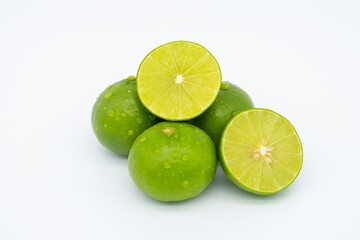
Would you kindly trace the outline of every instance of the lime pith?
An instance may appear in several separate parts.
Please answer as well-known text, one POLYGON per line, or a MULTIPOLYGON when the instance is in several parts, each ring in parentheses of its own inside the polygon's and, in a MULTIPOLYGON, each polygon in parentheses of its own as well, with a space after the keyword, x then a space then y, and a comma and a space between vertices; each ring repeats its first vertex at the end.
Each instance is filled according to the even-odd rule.
POLYGON ((152 113, 164 119, 175 121, 179 121, 191 119, 199 115, 207 109, 214 101, 219 91, 221 82, 221 72, 218 64, 216 60, 205 48, 198 44, 185 41, 178 41, 165 44, 155 49, 147 55, 140 65, 137 76, 137 83, 138 93, 141 101, 152 113))
POLYGON ((301 142, 294 128, 289 121, 280 115, 272 111, 265 109, 250 109, 239 114, 233 118, 225 128, 220 144, 220 162, 225 173, 236 185, 245 190, 259 195, 272 194, 281 191, 290 185, 295 179, 301 170, 303 155, 301 142))

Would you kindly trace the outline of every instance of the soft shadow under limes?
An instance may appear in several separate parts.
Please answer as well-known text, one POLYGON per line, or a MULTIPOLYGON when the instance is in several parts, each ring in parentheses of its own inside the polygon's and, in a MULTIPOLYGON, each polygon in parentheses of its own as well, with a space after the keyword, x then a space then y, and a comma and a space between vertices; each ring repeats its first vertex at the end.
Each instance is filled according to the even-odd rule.
POLYGON ((276 201, 276 202, 281 201, 286 198, 290 196, 293 192, 291 186, 290 187, 279 192, 275 194, 269 195, 257 195, 246 191, 242 189, 237 186, 226 176, 221 167, 218 167, 217 172, 212 185, 209 190, 216 194, 220 194, 223 196, 227 196, 232 199, 237 199, 239 203, 260 204, 267 204, 276 201))

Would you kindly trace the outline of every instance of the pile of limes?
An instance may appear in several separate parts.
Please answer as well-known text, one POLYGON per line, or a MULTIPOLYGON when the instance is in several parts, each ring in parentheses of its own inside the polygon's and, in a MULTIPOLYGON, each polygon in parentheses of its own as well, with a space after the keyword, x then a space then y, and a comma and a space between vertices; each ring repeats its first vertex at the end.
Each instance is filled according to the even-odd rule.
POLYGON ((225 173, 234 183, 244 190, 257 194, 272 194, 286 188, 295 180, 302 166, 302 147, 300 139, 291 123, 279 114, 267 109, 255 108, 249 95, 236 85, 222 81, 220 67, 212 54, 199 44, 185 41, 177 41, 162 45, 149 53, 140 64, 136 78, 132 76, 113 84, 100 94, 92 110, 92 127, 100 143, 111 151, 121 155, 129 155, 128 165, 130 174, 137 187, 152 198, 162 201, 181 201, 197 196, 209 185, 215 175, 218 157, 225 173))

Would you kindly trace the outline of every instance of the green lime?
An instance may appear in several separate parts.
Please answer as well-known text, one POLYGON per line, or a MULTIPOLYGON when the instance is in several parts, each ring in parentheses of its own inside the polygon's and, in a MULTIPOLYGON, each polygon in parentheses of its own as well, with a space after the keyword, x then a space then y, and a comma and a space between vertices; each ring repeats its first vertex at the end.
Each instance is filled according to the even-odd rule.
POLYGON ((220 88, 221 80, 221 72, 218 64, 214 57, 202 46, 195 43, 184 41, 177 41, 162 45, 149 53, 142 62, 138 70, 137 77, 137 86, 140 99, 145 106, 154 114, 164 119, 174 121, 179 121, 191 119, 199 115, 207 109, 215 100, 220 88))
POLYGON ((211 106, 211 107, 198 117, 192 120, 191 119, 191 123, 199 127, 205 131, 212 139, 217 147, 218 147, 222 133, 225 127, 232 118, 239 113, 243 111, 255 107, 251 99, 247 93, 243 90, 235 85, 227 82, 223 82, 219 93, 215 101, 211 106))
POLYGON ((136 89, 136 80, 134 76, 132 76, 127 79, 122 80, 110 86, 99 95, 93 107, 92 114, 92 127, 96 136, 101 144, 110 150, 118 154, 124 155, 128 155, 131 147, 137 136, 141 134, 144 130, 158 122, 160 120, 152 114, 143 106, 138 97, 136 89))
POLYGON ((214 177, 217 165, 216 150, 211 138, 204 132, 200 129, 192 125, 186 123, 166 122, 161 122, 144 131, 136 140, 131 149, 129 156, 128 165, 130 174, 137 187, 152 198, 162 201, 170 202, 173 201, 180 201, 195 197, 203 191, 210 183, 214 177))
POLYGON ((251 109, 242 112, 233 118, 226 127, 223 133, 220 144, 220 162, 225 173, 236 185, 245 190, 259 195, 272 194, 281 191, 290 185, 298 175, 302 167, 303 157, 302 145, 296 131, 289 121, 280 115, 270 110, 264 109, 251 109))

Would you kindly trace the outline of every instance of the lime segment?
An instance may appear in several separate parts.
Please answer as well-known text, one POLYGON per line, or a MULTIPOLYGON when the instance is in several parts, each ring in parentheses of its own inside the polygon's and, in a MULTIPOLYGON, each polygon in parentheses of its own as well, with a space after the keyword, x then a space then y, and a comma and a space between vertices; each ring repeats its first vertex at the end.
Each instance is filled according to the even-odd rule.
POLYGON ((250 192, 258 194, 273 194, 289 186, 295 179, 299 173, 302 166, 302 158, 303 158, 301 142, 294 128, 288 120, 276 113, 266 109, 250 109, 239 114, 231 120, 225 129, 220 143, 221 163, 225 173, 232 181, 240 187, 250 192))
POLYGON ((139 96, 144 105, 153 113, 162 118, 169 120, 178 121, 191 119, 199 115, 207 109, 215 99, 219 91, 221 82, 221 74, 219 66, 214 57, 203 47, 195 43, 183 41, 176 41, 158 47, 148 54, 142 62, 139 68, 137 78, 137 84, 139 96))

